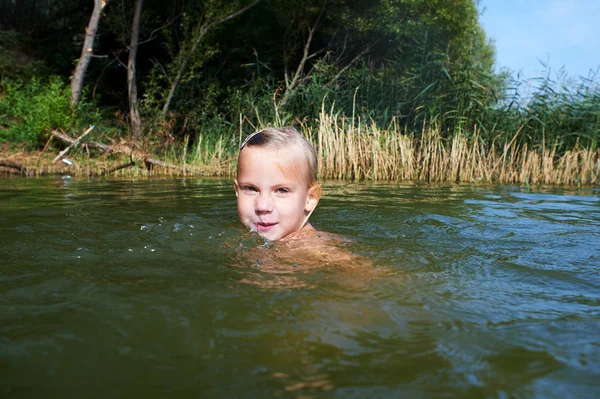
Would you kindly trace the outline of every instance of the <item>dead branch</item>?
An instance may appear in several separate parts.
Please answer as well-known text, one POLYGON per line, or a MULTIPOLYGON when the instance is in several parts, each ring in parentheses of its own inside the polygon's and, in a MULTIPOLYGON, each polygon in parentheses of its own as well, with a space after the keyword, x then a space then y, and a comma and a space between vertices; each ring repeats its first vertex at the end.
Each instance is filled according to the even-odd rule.
MULTIPOLYGON (((180 169, 186 173, 194 173, 194 171, 192 170, 178 165, 165 162, 151 158, 150 155, 132 145, 125 142, 117 144, 111 145, 95 142, 86 142, 85 144, 90 148, 98 149, 100 151, 108 155, 113 154, 123 154, 130 157, 130 162, 108 170, 104 174, 109 173, 138 164, 144 164, 148 170, 155 166, 172 169, 180 169)), ((52 135, 64 143, 73 145, 77 140, 72 138, 65 134, 56 130, 52 130, 52 135)))
POLYGON ((156 33, 166 28, 171 25, 179 19, 183 14, 184 13, 180 13, 180 14, 173 19, 173 20, 162 26, 153 30, 150 34, 148 39, 138 42, 138 45, 141 45, 156 39, 155 33, 156 33))
POLYGON ((365 48, 349 62, 346 66, 341 69, 329 83, 330 84, 331 84, 337 81, 343 74, 347 69, 351 67, 353 63, 359 59, 361 57, 369 52, 369 48, 368 46, 365 48))
POLYGON ((53 159, 52 163, 54 163, 66 154, 72 147, 76 147, 84 137, 90 133, 95 127, 95 125, 91 125, 88 129, 66 148, 62 151, 53 159))
POLYGON ((101 175, 109 174, 116 171, 136 165, 135 164, 135 162, 130 161, 130 162, 118 166, 102 172, 101 175))
POLYGON ((198 27, 197 35, 192 44, 191 48, 178 64, 177 71, 161 113, 164 119, 167 115, 176 90, 183 77, 184 72, 185 72, 190 61, 197 48, 204 38, 205 35, 215 27, 235 18, 258 4, 262 0, 255 0, 249 5, 240 9, 237 11, 219 20, 214 21, 198 27))
POLYGON ((25 174, 27 173, 27 169, 23 166, 17 163, 11 161, 5 160, 0 160, 0 166, 6 167, 10 169, 15 169, 19 171, 20 173, 25 174))
POLYGON ((296 69, 291 80, 287 74, 287 67, 285 71, 285 80, 286 88, 281 102, 282 106, 286 105, 291 95, 294 93, 298 86, 300 78, 304 70, 305 65, 307 61, 317 55, 318 52, 311 54, 309 52, 313 36, 319 25, 320 21, 326 7, 323 7, 313 26, 308 26, 308 36, 305 43, 303 51, 303 55, 296 69))

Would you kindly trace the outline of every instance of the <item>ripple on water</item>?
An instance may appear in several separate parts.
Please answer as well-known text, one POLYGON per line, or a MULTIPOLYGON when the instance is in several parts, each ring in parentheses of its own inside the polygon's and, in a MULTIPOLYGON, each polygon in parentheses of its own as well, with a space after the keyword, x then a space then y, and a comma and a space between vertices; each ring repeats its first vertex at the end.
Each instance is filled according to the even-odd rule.
POLYGON ((267 254, 278 247, 247 233, 238 221, 230 181, 182 179, 124 181, 31 180, 0 185, 0 197, 7 203, 1 214, 0 247, 0 356, 3 360, 2 387, 25 396, 72 396, 73 392, 95 396, 268 397, 586 397, 600 390, 597 378, 600 367, 600 203, 597 190, 522 192, 520 188, 414 184, 331 184, 312 219, 316 227, 350 238, 347 248, 372 260, 373 268, 295 268, 290 264, 269 268, 249 256, 258 249, 267 254))

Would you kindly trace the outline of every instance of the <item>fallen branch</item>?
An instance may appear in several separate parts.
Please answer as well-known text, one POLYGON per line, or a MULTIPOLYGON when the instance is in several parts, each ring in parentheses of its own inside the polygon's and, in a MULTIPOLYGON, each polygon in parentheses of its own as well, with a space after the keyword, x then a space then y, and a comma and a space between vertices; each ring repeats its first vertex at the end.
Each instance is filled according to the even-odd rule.
MULTIPOLYGON (((54 129, 51 133, 52 135, 61 141, 68 144, 74 144, 76 140, 61 132, 54 129)), ((110 150, 110 146, 101 143, 93 142, 86 142, 85 144, 90 148, 98 149, 102 152, 107 152, 110 150)))
POLYGON ((0 166, 2 166, 6 167, 10 169, 17 169, 20 173, 25 174, 27 173, 27 169, 23 166, 14 162, 6 160, 0 160, 0 166))
POLYGON ((102 172, 101 175, 103 175, 111 173, 121 169, 127 168, 135 165, 135 162, 130 161, 130 162, 118 166, 102 172))
MULTIPOLYGON (((148 170, 152 168, 152 166, 158 166, 171 169, 180 169, 186 173, 194 173, 194 171, 175 164, 168 163, 151 158, 148 154, 134 147, 132 152, 132 146, 126 143, 122 143, 111 145, 90 141, 85 143, 89 148, 93 148, 107 154, 123 154, 130 157, 130 162, 108 170, 104 174, 110 173, 127 167, 133 166, 137 163, 145 165, 148 170)), ((77 141, 81 139, 83 135, 79 139, 74 139, 63 133, 53 129, 52 135, 64 143, 69 144, 71 148, 76 145, 77 141)))
POLYGON ((62 151, 53 159, 52 163, 54 163, 64 156, 70 149, 77 146, 83 138, 91 132, 95 127, 95 125, 91 125, 86 131, 75 140, 66 148, 62 151))

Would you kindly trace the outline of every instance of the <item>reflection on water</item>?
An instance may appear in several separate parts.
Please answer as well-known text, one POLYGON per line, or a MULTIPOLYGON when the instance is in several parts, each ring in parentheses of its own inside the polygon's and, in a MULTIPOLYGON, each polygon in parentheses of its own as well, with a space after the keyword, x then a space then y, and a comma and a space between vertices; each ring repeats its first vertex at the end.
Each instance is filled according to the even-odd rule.
POLYGON ((316 228, 346 237, 333 248, 354 255, 343 259, 326 252, 292 251, 280 243, 269 243, 245 231, 238 220, 230 181, 183 179, 120 181, 40 179, 0 181, 0 391, 3 397, 288 397, 292 398, 503 397, 600 397, 600 191, 551 189, 528 192, 516 187, 406 184, 327 183, 323 199, 312 220, 316 228))

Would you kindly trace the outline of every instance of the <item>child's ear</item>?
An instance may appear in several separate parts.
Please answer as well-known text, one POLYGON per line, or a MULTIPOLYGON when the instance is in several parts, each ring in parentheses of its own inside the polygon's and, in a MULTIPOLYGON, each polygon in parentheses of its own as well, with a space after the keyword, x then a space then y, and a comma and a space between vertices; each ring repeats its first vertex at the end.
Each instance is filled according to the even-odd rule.
POLYGON ((236 198, 238 197, 238 191, 239 187, 237 181, 237 179, 234 179, 233 185, 234 187, 236 198))
POLYGON ((305 209, 308 212, 312 212, 316 207, 320 199, 322 193, 322 189, 320 185, 316 183, 311 187, 309 189, 307 195, 307 199, 305 209))

